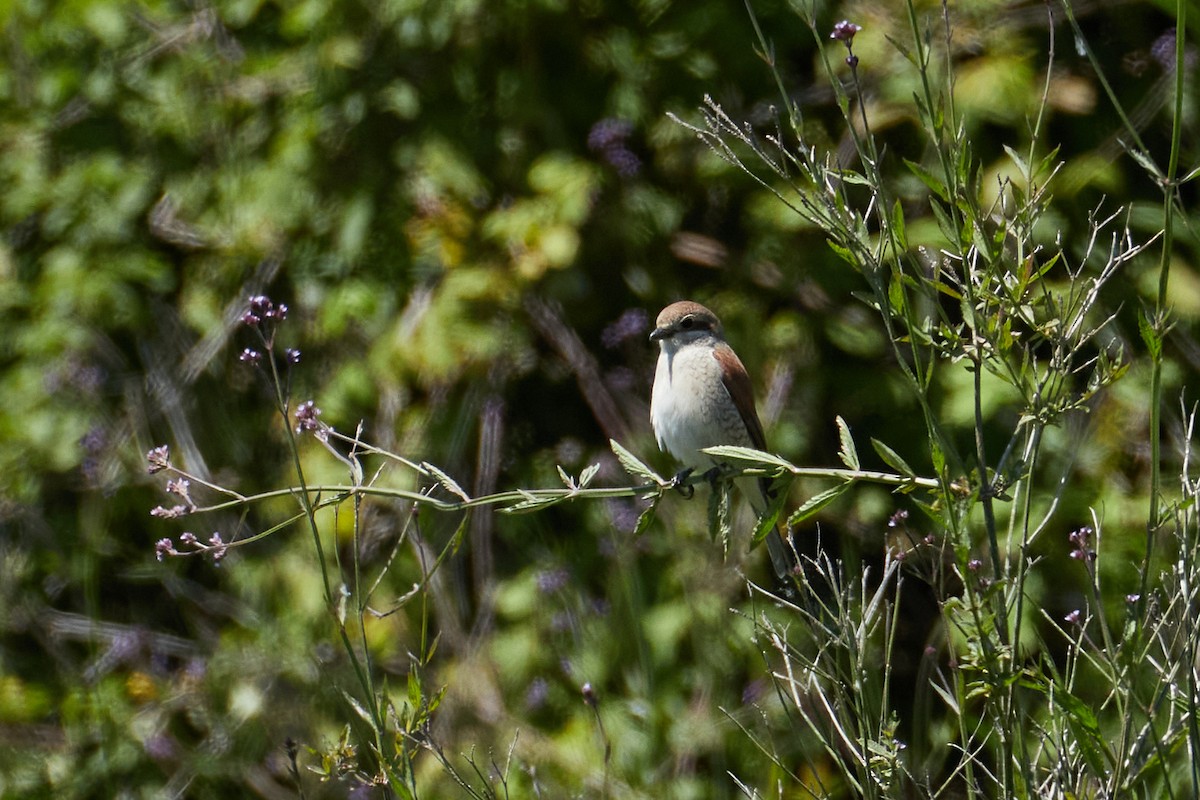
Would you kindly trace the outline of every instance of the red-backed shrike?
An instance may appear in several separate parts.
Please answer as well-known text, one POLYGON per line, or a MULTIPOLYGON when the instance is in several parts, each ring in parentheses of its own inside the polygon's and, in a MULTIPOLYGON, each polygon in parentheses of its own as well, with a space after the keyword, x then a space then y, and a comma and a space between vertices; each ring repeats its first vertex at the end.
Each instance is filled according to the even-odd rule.
MULTIPOLYGON (((703 448, 730 445, 766 450, 765 436, 755 409, 752 384, 744 365, 724 338, 721 323, 713 312, 696 302, 680 301, 667 306, 659 315, 650 338, 660 346, 651 404, 651 420, 659 446, 675 457, 687 468, 709 468, 718 464, 717 460, 701 452, 703 448)), ((767 508, 770 497, 766 481, 744 477, 737 482, 757 515, 767 508)), ((791 565, 781 534, 767 536, 768 549, 776 571, 781 577, 789 574, 791 565)))

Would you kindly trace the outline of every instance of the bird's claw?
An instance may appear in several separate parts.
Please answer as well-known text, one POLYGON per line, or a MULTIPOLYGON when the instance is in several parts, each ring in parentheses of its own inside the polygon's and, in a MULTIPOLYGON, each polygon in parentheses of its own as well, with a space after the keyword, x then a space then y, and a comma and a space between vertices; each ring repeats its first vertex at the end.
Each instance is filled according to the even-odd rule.
POLYGON ((684 483, 691 475, 694 469, 689 467, 678 472, 671 480, 669 485, 678 492, 686 499, 690 499, 694 496, 695 490, 694 485, 689 485, 684 483))

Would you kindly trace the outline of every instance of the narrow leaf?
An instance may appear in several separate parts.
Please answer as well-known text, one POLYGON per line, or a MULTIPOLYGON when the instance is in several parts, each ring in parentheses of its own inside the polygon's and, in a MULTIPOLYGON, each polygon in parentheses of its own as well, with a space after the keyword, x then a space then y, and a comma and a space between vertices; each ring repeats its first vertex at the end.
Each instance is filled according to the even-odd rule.
POLYGON ((797 468, 786 460, 776 455, 751 448, 735 446, 723 445, 703 449, 702 452, 724 461, 738 461, 757 466, 781 468, 780 469, 790 472, 797 468))
POLYGON ((907 477, 915 477, 915 472, 900 455, 886 444, 874 438, 871 438, 872 445, 879 456, 887 465, 901 474, 907 477))
POLYGON ((955 243, 960 242, 961 232, 954 224, 943 205, 936 202, 931 202, 930 207, 938 224, 939 229, 948 241, 955 243))
POLYGON ((962 297, 961 293, 943 281, 937 280, 930 280, 929 284, 939 292, 961 302, 962 297))
POLYGON ((569 489, 574 489, 576 486, 571 476, 565 471, 561 465, 556 465, 559 476, 565 487, 569 489))
POLYGON ((813 516, 843 493, 851 486, 853 482, 847 481, 826 490, 810 498, 788 517, 787 524, 789 528, 799 524, 813 516))
POLYGON ((1200 176, 1200 167, 1196 167, 1186 174, 1179 182, 1181 184, 1189 182, 1196 178, 1198 176, 1200 176))
POLYGON ((1023 179, 1028 183, 1031 178, 1029 167, 1023 158, 1011 147, 1007 145, 1002 145, 1005 152, 1018 168, 1023 179))
POLYGON ((614 440, 610 440, 610 447, 627 473, 634 477, 654 483, 663 484, 664 480, 628 450, 614 440))
POLYGON ((590 485, 590 484, 598 472, 601 465, 597 464, 591 464, 582 471, 578 484, 580 488, 585 488, 590 485))
POLYGON ((1161 358, 1162 350, 1162 338, 1154 325, 1152 324, 1145 311, 1141 311, 1138 315, 1138 324, 1139 332, 1153 359, 1156 361, 1161 358))
POLYGON ((888 290, 888 300, 893 314, 899 318, 903 318, 905 311, 905 298, 903 281, 900 278, 899 274, 895 274, 889 283, 888 290))
POLYGON ((342 693, 345 700, 356 713, 369 725, 373 724, 372 718, 368 710, 355 698, 343 689, 342 693))
POLYGON ((848 468, 852 470, 860 470, 860 463, 856 448, 851 435, 850 430, 848 425, 842 417, 836 416, 836 422, 839 432, 840 444, 839 457, 848 468))
POLYGON ((904 163, 932 192, 944 201, 948 201, 949 197, 949 193, 945 184, 922 166, 905 158, 904 163))
POLYGON ((409 672, 407 684, 407 698, 411 708, 415 709, 420 708, 423 693, 420 676, 414 666, 409 672))
POLYGON ((542 498, 532 497, 517 503, 499 509, 501 513, 510 514, 520 514, 534 512, 563 502, 566 498, 565 496, 555 496, 542 498))
POLYGON ((896 200, 891 216, 891 223, 895 240, 902 251, 907 251, 908 245, 903 207, 899 199, 896 200))
POLYGON ((1093 774, 1103 775, 1108 773, 1112 765, 1107 753, 1104 740, 1094 713, 1087 704, 1061 687, 1057 687, 1054 693, 1055 702, 1064 712, 1075 741, 1093 774))
POLYGON ((857 268, 859 265, 858 261, 849 249, 841 245, 836 244, 831 240, 827 240, 827 244, 832 251, 850 265, 857 268))
POLYGON ((790 488, 790 480, 788 486, 782 489, 776 489, 771 497, 770 503, 758 520, 751 539, 751 550, 759 544, 777 528, 779 516, 788 496, 786 488, 790 488))
POLYGON ((661 495, 654 499, 648 507, 640 514, 635 526, 634 533, 634 537, 639 536, 645 532, 653 521, 655 517, 659 499, 661 499, 661 495))

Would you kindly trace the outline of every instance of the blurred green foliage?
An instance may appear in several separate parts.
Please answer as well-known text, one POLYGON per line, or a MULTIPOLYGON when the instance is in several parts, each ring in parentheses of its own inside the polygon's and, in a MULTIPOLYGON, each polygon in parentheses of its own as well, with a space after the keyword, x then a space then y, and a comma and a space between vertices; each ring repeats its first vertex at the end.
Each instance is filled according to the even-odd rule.
MULTIPOLYGON (((605 443, 610 436, 659 466, 646 414, 653 354, 645 341, 649 318, 667 301, 691 296, 715 307, 756 380, 770 444, 796 463, 835 464, 837 414, 927 472, 916 406, 895 373, 883 330, 854 295, 864 288, 815 231, 666 116, 692 119, 706 93, 763 137, 775 131, 778 98, 740 3, 542 1, 203 3, 15 0, 0 7, 0 648, 0 797, 296 796, 284 742, 297 740, 305 797, 347 795, 347 785, 309 773, 360 722, 346 700, 351 670, 335 641, 309 539, 292 529, 232 553, 217 566, 202 558, 156 563, 152 544, 193 524, 148 516, 165 499, 145 473, 144 452, 164 442, 188 469, 246 493, 290 484, 285 438, 259 375, 236 360, 249 341, 236 323, 249 295, 264 292, 293 309, 281 336, 303 352, 292 396, 317 400, 326 421, 349 434, 362 419, 370 440, 442 467, 473 492, 559 484, 556 470, 601 462, 600 482, 625 482, 605 443)), ((775 732, 784 761, 815 748, 781 719, 750 624, 728 609, 751 610, 738 569, 763 578, 762 558, 736 542, 727 560, 705 534, 705 502, 668 498, 648 534, 630 536, 639 507, 623 501, 557 507, 539 515, 471 519, 464 545, 424 602, 366 623, 367 649, 400 698, 426 624, 440 637, 423 692, 448 687, 429 733, 474 784, 511 753, 510 795, 737 797, 731 774, 766 793, 780 776, 742 728, 775 732), (597 691, 595 715, 580 696, 585 682, 597 691)), ((1022 150, 1039 97, 1049 97, 1048 131, 1064 162, 1040 236, 1081 253, 1090 210, 1129 202, 1134 233, 1147 239, 1163 225, 1156 187, 1121 150, 1118 121, 1058 10, 980 0, 951 7, 957 91, 987 193, 1010 167, 1001 144, 1022 150)), ((889 147, 884 164, 903 189, 913 247, 941 242, 922 184, 902 164, 925 159, 911 106, 917 77, 898 48, 901 9, 866 3, 754 3, 810 142, 848 157, 853 151, 817 62, 844 53, 809 33, 806 14, 824 31, 844 17, 856 20, 867 116, 889 147)), ((1135 563, 1145 538, 1148 375, 1138 359, 1137 311, 1157 290, 1157 267, 1147 261, 1116 276, 1102 302, 1134 366, 1076 428, 1049 432, 1051 458, 1075 463, 1063 511, 1084 525, 1093 506, 1104 516, 1109 545, 1135 563)), ((1170 71, 1160 49, 1173 20, 1152 3, 1088 6, 1080 22, 1152 153, 1166 153, 1170 71)), ((1168 460, 1181 434, 1173 400, 1194 383, 1200 286, 1190 217, 1177 237, 1170 295, 1176 316, 1167 351, 1168 460)), ((863 489, 824 510, 820 530, 854 569, 878 560, 898 497, 863 489)), ((409 509, 376 499, 363 508, 364 563, 377 570, 386 560, 409 509)), ((1039 553, 1065 575, 1037 600, 1055 618, 1078 606, 1085 575, 1071 572, 1065 529, 1039 553)), ((204 519, 196 536, 259 532, 295 510, 287 498, 249 513, 204 519)), ((972 436, 970 375, 938 385, 939 414, 958 436, 972 436)), ((406 545, 376 597, 401 597, 423 573, 406 545)), ((429 797, 456 791, 442 764, 421 756, 416 768, 429 797)), ((422 538, 443 545, 460 521, 423 513, 422 538)), ((341 468, 310 442, 303 463, 319 482, 341 468)), ((1190 76, 1183 164, 1195 164, 1196 123, 1190 76)), ((352 519, 322 517, 330 542, 348 551, 352 519)), ((1017 411, 997 392, 986 412, 1002 431, 1017 411)), ((1105 581, 1133 592, 1138 579, 1115 558, 1105 581)), ((928 630, 913 620, 916 654, 928 630)), ((796 504, 822 487, 798 485, 796 504)), ((933 25, 942 7, 922 5, 933 25)))

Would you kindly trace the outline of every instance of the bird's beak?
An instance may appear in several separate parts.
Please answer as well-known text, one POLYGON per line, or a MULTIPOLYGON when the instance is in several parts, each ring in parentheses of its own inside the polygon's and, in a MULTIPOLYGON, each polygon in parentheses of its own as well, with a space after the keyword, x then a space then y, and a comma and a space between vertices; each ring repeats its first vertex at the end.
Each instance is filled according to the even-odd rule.
POLYGON ((666 328, 655 328, 650 334, 648 339, 652 342, 658 342, 667 336, 669 332, 666 328))

